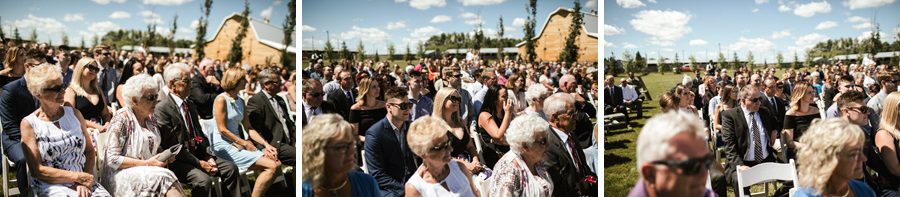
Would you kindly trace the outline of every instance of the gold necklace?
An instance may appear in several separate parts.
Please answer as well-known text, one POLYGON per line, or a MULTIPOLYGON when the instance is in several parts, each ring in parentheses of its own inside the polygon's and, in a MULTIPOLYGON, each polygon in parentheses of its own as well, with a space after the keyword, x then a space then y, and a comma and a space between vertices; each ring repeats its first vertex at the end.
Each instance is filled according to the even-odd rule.
POLYGON ((332 196, 339 196, 337 191, 346 186, 349 181, 349 179, 345 179, 338 187, 332 189, 332 188, 321 187, 321 189, 327 190, 331 195, 332 196))

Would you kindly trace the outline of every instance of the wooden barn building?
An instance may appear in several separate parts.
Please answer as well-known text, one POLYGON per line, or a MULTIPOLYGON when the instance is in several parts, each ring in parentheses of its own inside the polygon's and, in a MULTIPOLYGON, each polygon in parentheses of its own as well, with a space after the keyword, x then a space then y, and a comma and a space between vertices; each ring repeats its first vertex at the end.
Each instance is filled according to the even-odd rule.
MULTIPOLYGON (((281 53, 280 50, 284 48, 283 41, 284 36, 282 27, 269 24, 265 21, 258 20, 251 17, 246 35, 241 44, 243 51, 243 58, 241 63, 253 66, 270 63, 280 64, 281 53)), ((231 48, 234 37, 239 33, 240 23, 243 18, 240 14, 234 13, 224 19, 212 38, 207 42, 204 49, 205 57, 215 59, 226 61, 231 48)), ((298 50, 295 43, 291 43, 287 50, 290 57, 294 60, 298 50)))
MULTIPOLYGON (((535 43, 535 48, 536 60, 545 61, 558 61, 560 53, 565 45, 566 38, 569 34, 574 10, 572 9, 560 7, 551 13, 538 33, 532 39, 535 43)), ((576 39, 576 44, 579 48, 578 62, 598 62, 598 18, 596 14, 581 12, 583 18, 580 30, 581 34, 576 39)), ((520 58, 527 59, 525 43, 524 41, 516 45, 520 58)))

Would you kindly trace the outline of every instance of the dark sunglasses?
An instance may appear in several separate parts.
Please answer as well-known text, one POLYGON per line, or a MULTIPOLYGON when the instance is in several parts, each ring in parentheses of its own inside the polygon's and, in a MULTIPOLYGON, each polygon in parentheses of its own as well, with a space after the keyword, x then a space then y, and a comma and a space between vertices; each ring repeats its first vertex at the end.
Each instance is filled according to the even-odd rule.
POLYGON ((92 66, 86 66, 87 69, 94 72, 99 72, 100 68, 96 66, 91 65, 93 64, 87 64, 92 66))
POLYGON ((756 103, 760 101, 761 99, 761 97, 757 97, 753 98, 748 98, 749 101, 753 103, 756 103))
POLYGON ((307 93, 312 97, 319 97, 324 95, 324 92, 315 92, 311 93, 307 93))
POLYGON ((60 85, 52 87, 44 88, 43 91, 47 92, 51 92, 60 93, 64 91, 67 87, 67 86, 63 84, 64 85, 60 85))
POLYGON ((452 102, 459 103, 461 102, 461 98, 458 96, 452 96, 448 97, 448 100, 452 102))
POLYGON ((462 74, 447 74, 447 77, 454 78, 461 78, 462 74))
POLYGON ((687 175, 695 175, 707 169, 712 165, 715 160, 715 156, 712 154, 707 154, 706 156, 695 158, 690 158, 686 160, 679 161, 669 160, 661 160, 652 162, 651 164, 658 165, 665 165, 669 167, 674 168, 682 169, 682 174, 687 175))
POLYGON ((404 103, 398 103, 400 104, 394 103, 388 103, 391 105, 397 106, 402 110, 406 110, 410 109, 413 105, 412 103, 406 102, 404 103))

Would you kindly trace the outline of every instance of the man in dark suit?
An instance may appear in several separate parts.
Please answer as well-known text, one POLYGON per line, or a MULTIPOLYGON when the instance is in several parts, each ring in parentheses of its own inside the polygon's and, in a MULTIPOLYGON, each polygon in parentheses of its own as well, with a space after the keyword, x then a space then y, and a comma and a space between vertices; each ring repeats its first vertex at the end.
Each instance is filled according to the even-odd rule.
POLYGON ((624 104, 623 96, 623 92, 621 88, 615 85, 614 81, 614 77, 612 75, 608 75, 605 79, 604 100, 605 104, 604 108, 605 114, 623 113, 625 115, 625 119, 626 123, 630 122, 627 110, 624 104))
POLYGON ((296 139, 295 128, 295 124, 289 115, 287 106, 282 98, 277 95, 281 88, 281 79, 275 71, 270 69, 266 69, 259 73, 257 78, 262 87, 262 91, 249 99, 246 110, 248 114, 252 126, 270 145, 274 146, 277 150, 278 159, 285 165, 290 166, 295 166, 295 145, 296 139))
POLYGON ((336 112, 341 115, 344 119, 349 121, 350 107, 355 103, 356 93, 353 89, 354 80, 350 72, 346 70, 342 70, 338 75, 337 82, 340 85, 340 89, 333 91, 328 95, 326 100, 334 105, 336 112))
POLYGON ((722 128, 723 138, 725 142, 725 148, 724 152, 727 160, 727 166, 725 172, 727 182, 733 185, 737 188, 736 171, 748 169, 760 163, 769 162, 775 162, 775 156, 776 152, 772 146, 777 132, 773 116, 765 109, 760 107, 763 100, 756 86, 748 85, 739 91, 738 98, 739 106, 725 111, 722 115, 722 128))
MULTIPOLYGON (((21 140, 20 124, 23 118, 37 110, 39 106, 39 101, 28 91, 26 80, 24 76, 3 86, 3 90, 0 94, 0 122, 2 122, 2 140, 4 153, 13 163, 16 170, 16 176, 18 187, 20 191, 27 191, 29 184, 27 180, 28 175, 25 166, 25 156, 22 149, 21 140)), ((27 74, 29 68, 42 64, 45 60, 44 55, 37 50, 32 49, 26 52, 25 66, 27 74)))
POLYGON ((209 59, 204 59, 199 63, 200 69, 194 71, 191 81, 190 96, 190 100, 195 103, 201 119, 213 119, 212 110, 215 97, 224 91, 219 86, 220 82, 214 75, 214 68, 213 61, 209 59))
POLYGON ((231 196, 240 195, 238 184, 240 174, 235 164, 227 159, 215 157, 211 150, 209 138, 203 133, 196 108, 192 101, 188 100, 190 85, 190 67, 184 64, 175 64, 170 66, 165 70, 164 77, 169 88, 169 94, 162 97, 161 102, 156 105, 154 116, 157 120, 161 138, 160 150, 164 150, 174 145, 181 144, 183 148, 176 157, 176 161, 168 166, 182 182, 191 185, 192 191, 192 196, 207 196, 212 194, 212 184, 213 178, 208 174, 215 174, 223 178, 224 187, 231 196))
POLYGON ((323 102, 323 98, 324 92, 322 89, 322 83, 318 80, 312 79, 304 80, 302 90, 302 99, 301 128, 305 126, 314 116, 327 113, 335 113, 334 107, 331 103, 327 102, 323 102))
POLYGON ((406 140, 406 135, 409 125, 408 120, 412 104, 407 98, 407 94, 405 90, 401 88, 395 88, 385 91, 387 113, 386 117, 373 125, 366 131, 366 135, 364 147, 365 153, 365 163, 368 169, 369 174, 375 178, 379 185, 382 196, 391 197, 405 196, 404 185, 415 172, 417 167, 421 162, 411 151, 406 140))
MULTIPOLYGON (((113 59, 112 55, 109 51, 107 46, 103 45, 99 45, 94 47, 93 54, 94 59, 99 62, 100 70, 98 74, 98 81, 100 88, 106 96, 102 97, 102 98, 106 99, 105 103, 110 106, 110 98, 115 99, 115 89, 120 78, 117 73, 115 68, 113 59)), ((135 51, 132 56, 139 57, 143 57, 143 51, 135 51)), ((133 60, 128 62, 133 62, 133 60)))
POLYGON ((555 93, 544 101, 544 112, 547 114, 551 129, 551 135, 548 139, 548 149, 544 160, 547 165, 554 187, 553 196, 597 196, 597 186, 589 184, 583 181, 588 176, 596 176, 588 166, 582 149, 577 147, 575 137, 572 132, 576 129, 575 117, 576 113, 574 104, 575 100, 570 94, 564 93, 555 93))
POLYGON ((776 129, 781 130, 783 123, 784 116, 786 113, 786 102, 777 96, 776 93, 781 90, 777 85, 777 80, 773 77, 769 77, 764 80, 763 84, 763 94, 761 98, 763 99, 762 103, 762 107, 768 110, 774 117, 775 121, 774 125, 776 129))

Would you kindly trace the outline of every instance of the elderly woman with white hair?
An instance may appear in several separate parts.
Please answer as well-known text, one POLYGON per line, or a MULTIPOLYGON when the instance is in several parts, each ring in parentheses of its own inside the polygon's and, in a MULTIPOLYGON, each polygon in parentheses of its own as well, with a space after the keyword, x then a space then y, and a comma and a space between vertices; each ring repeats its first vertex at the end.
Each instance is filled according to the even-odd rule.
POLYGON ((451 154, 452 149, 450 140, 447 133, 451 128, 444 120, 429 115, 420 118, 413 122, 409 127, 407 138, 408 145, 414 154, 422 159, 422 163, 413 175, 407 182, 405 186, 405 194, 410 197, 427 196, 431 197, 444 196, 477 196, 478 192, 472 181, 472 175, 470 171, 466 169, 463 161, 452 159, 451 154))
POLYGON ((799 190, 793 195, 798 197, 815 196, 875 196, 874 192, 865 182, 856 180, 864 177, 863 166, 867 159, 863 151, 865 144, 865 135, 860 127, 844 119, 827 119, 827 120, 814 122, 799 141, 807 146, 800 148, 798 154, 799 190))
POLYGON ((358 141, 357 135, 349 123, 336 114, 324 114, 315 116, 311 119, 309 124, 303 128, 302 149, 303 175, 302 192, 304 197, 321 196, 349 196, 360 197, 364 196, 381 197, 379 186, 373 177, 367 174, 357 171, 356 158, 356 148, 358 141))
POLYGON ((115 196, 136 196, 140 195, 159 196, 185 196, 177 179, 174 173, 165 167, 169 163, 173 161, 175 157, 169 157, 167 161, 160 161, 157 154, 160 149, 161 138, 157 126, 157 121, 152 116, 158 100, 158 84, 149 75, 142 74, 129 78, 122 87, 123 108, 117 111, 109 124, 109 131, 112 132, 107 140, 107 146, 104 163, 102 184, 113 192, 115 196))
POLYGON ((489 196, 551 196, 554 186, 546 167, 542 161, 548 148, 548 139, 550 132, 549 123, 539 116, 530 114, 515 118, 512 122, 509 130, 505 136, 511 150, 499 160, 494 168, 494 174, 490 181, 493 185, 490 190, 489 196))
POLYGON ((26 75, 28 91, 41 102, 39 108, 21 121, 22 147, 31 175, 36 179, 32 182, 34 191, 40 196, 111 196, 103 187, 96 183, 93 175, 96 153, 92 146, 91 134, 87 132, 86 121, 79 111, 69 106, 63 106, 63 93, 66 87, 62 80, 61 71, 58 66, 50 64, 42 64, 32 68, 26 75))
POLYGON ((538 116, 547 121, 547 118, 543 111, 543 101, 547 99, 552 93, 544 85, 540 84, 531 84, 525 93, 525 100, 527 101, 528 107, 524 110, 525 114, 538 116))

